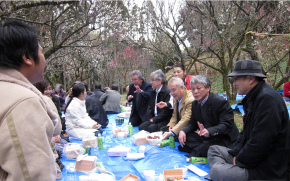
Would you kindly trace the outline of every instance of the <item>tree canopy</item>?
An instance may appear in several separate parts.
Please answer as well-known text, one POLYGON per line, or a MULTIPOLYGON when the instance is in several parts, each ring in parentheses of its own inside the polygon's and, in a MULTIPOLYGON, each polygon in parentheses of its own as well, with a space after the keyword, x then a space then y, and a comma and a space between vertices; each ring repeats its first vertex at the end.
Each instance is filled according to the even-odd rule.
POLYGON ((268 81, 273 88, 278 89, 288 80, 290 75, 289 68, 290 63, 289 52, 289 9, 290 2, 285 1, 188 1, 184 0, 158 1, 147 0, 140 4, 133 0, 113 1, 99 1, 95 0, 80 1, 0 1, 0 21, 10 18, 20 20, 36 26, 39 31, 39 41, 44 50, 44 54, 47 61, 45 76, 52 84, 59 83, 63 84, 66 90, 75 80, 86 81, 90 87, 98 81, 106 87, 116 82, 122 91, 130 82, 129 73, 135 69, 140 69, 147 79, 152 71, 160 69, 170 77, 172 66, 177 63, 182 63, 190 74, 205 74, 209 76, 212 82, 220 82, 222 86, 213 83, 212 90, 218 93, 226 93, 230 101, 234 100, 236 93, 231 81, 225 76, 233 70, 234 61, 245 59, 254 59, 262 62, 263 68, 268 77, 268 81))

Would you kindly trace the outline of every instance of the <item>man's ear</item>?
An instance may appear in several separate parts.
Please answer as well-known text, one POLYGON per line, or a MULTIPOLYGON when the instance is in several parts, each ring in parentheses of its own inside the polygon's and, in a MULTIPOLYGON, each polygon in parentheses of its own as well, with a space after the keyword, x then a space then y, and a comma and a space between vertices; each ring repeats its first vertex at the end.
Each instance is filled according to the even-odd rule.
POLYGON ((249 76, 248 79, 250 80, 250 84, 251 84, 255 83, 256 79, 255 76, 249 76))
POLYGON ((32 65, 33 64, 32 60, 33 61, 31 57, 24 54, 23 53, 22 57, 24 64, 28 65, 32 65))

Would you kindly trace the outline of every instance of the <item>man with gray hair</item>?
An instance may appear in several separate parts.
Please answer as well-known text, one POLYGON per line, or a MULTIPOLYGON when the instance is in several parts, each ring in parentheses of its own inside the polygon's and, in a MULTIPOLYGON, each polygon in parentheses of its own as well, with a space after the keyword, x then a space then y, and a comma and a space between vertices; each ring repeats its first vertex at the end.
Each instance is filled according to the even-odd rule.
POLYGON ((165 107, 161 109, 159 108, 155 105, 161 101, 168 102, 170 102, 171 97, 170 92, 168 88, 165 84, 166 79, 166 75, 160 70, 155 70, 157 71, 152 72, 150 76, 151 78, 151 85, 154 90, 151 94, 150 99, 150 100, 147 111, 147 116, 148 120, 144 122, 139 126, 139 130, 145 130, 149 132, 154 132, 159 131, 162 127, 167 125, 172 115, 173 110, 168 107, 165 107))
POLYGON ((151 93, 153 90, 150 83, 146 82, 142 74, 139 70, 135 70, 130 74, 132 81, 132 82, 129 86, 129 91, 127 97, 128 102, 133 102, 130 118, 130 123, 134 126, 139 126, 139 125, 147 120, 147 109, 149 102, 151 93))
MULTIPOLYGON (((164 139, 165 139, 171 136, 175 136, 177 138, 178 135, 180 130, 188 124, 190 119, 191 113, 191 105, 194 100, 194 99, 190 91, 186 90, 185 87, 183 80, 177 77, 173 77, 168 81, 168 86, 170 93, 174 99, 173 104, 173 113, 169 123, 164 127, 160 129, 165 132, 163 135, 164 139)), ((158 108, 169 107, 170 109, 171 105, 169 102, 163 102, 163 101, 157 104, 158 108)))
POLYGON ((178 148, 180 151, 184 151, 190 153, 189 157, 206 157, 208 149, 212 145, 221 145, 227 147, 231 146, 235 142, 238 135, 238 130, 234 122, 233 111, 227 100, 222 97, 217 95, 210 92, 210 81, 208 77, 204 75, 197 75, 191 79, 190 83, 192 94, 195 99, 192 104, 191 112, 191 116, 189 124, 180 131, 179 136, 179 140, 180 144, 178 148), (195 132, 199 129, 198 133, 195 132))
POLYGON ((277 91, 273 89, 263 80, 266 76, 262 72, 262 67, 260 61, 250 60, 241 60, 236 62, 233 71, 228 77, 232 77, 233 83, 240 95, 246 95, 241 103, 245 113, 243 117, 243 130, 240 134, 233 149, 229 149, 224 147, 215 145, 210 147, 208 153, 208 159, 210 167, 210 177, 214 180, 237 180, 241 181, 248 180, 289 180, 289 158, 290 136, 290 127, 288 111, 282 97, 277 91))

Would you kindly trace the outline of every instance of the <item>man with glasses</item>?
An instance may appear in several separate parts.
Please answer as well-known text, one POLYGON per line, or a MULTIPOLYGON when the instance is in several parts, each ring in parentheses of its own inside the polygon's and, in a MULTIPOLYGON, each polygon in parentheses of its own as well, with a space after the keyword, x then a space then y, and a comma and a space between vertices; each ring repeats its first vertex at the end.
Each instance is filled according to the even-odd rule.
POLYGON ((130 118, 130 120, 129 120, 134 127, 139 125, 147 120, 147 108, 149 103, 151 92, 153 91, 152 87, 150 83, 145 81, 143 76, 141 72, 139 70, 135 70, 130 74, 132 82, 129 86, 129 91, 127 97, 128 102, 133 102, 130 118))
POLYGON ((288 171, 290 136, 290 130, 289 117, 287 109, 281 95, 262 80, 267 77, 262 72, 262 67, 260 61, 248 60, 240 60, 235 63, 234 70, 228 77, 233 77, 233 83, 239 94, 247 96, 241 102, 245 113, 243 117, 243 129, 238 138, 233 149, 229 149, 225 147, 215 145, 210 147, 208 153, 208 159, 210 167, 210 176, 212 180, 237 180, 241 181, 246 180, 274 180, 278 179, 289 180, 287 177, 288 171))
POLYGON ((149 132, 154 132, 159 131, 162 127, 167 125, 172 115, 173 109, 172 109, 168 107, 162 108, 163 109, 158 108, 156 104, 162 101, 167 102, 173 101, 168 88, 165 84, 166 79, 166 75, 160 70, 155 70, 157 71, 152 72, 150 76, 151 78, 151 84, 154 91, 151 93, 150 102, 148 106, 147 113, 148 121, 144 122, 139 126, 139 130, 145 130, 149 132))
POLYGON ((173 77, 169 80, 168 85, 168 87, 170 91, 170 93, 174 99, 173 104, 173 106, 168 102, 160 102, 156 105, 160 108, 167 107, 173 107, 173 112, 172 116, 167 126, 161 128, 161 129, 164 133, 163 135, 164 139, 168 138, 171 136, 175 136, 175 139, 177 139, 179 134, 180 130, 188 124, 191 116, 191 111, 192 103, 194 99, 191 92, 185 89, 185 86, 183 80, 178 77, 173 77))

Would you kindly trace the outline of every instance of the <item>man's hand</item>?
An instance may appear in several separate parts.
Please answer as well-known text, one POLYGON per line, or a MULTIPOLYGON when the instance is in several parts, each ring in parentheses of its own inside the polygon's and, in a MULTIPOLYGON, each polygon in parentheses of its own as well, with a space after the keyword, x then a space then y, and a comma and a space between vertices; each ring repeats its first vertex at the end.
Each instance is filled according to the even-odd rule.
POLYGON ((136 93, 142 93, 143 91, 143 89, 142 91, 138 85, 135 86, 136 90, 136 91, 133 92, 136 93))
POLYGON ((60 135, 58 135, 52 138, 53 142, 58 143, 59 143, 61 139, 60 135))
POLYGON ((186 133, 185 135, 184 131, 180 131, 179 134, 179 141, 181 146, 183 147, 185 145, 186 139, 186 133))
POLYGON ((129 101, 135 97, 133 95, 129 95, 128 97, 128 101, 129 101))
POLYGON ((167 103, 166 103, 162 101, 158 103, 157 102, 156 106, 161 109, 165 107, 167 107, 167 103))
POLYGON ((197 122, 200 129, 200 131, 198 133, 199 136, 209 137, 209 133, 207 129, 203 127, 205 126, 204 125, 198 122, 197 122))
POLYGON ((93 125, 92 128, 93 129, 97 129, 101 127, 101 125, 97 123, 93 125))
POLYGON ((233 165, 236 165, 236 157, 233 157, 233 165))
POLYGON ((148 120, 153 123, 153 118, 152 118, 150 119, 148 120))
POLYGON ((171 132, 166 132, 162 135, 164 140, 165 139, 166 139, 170 137, 171 136, 173 136, 171 132))

